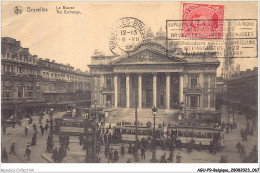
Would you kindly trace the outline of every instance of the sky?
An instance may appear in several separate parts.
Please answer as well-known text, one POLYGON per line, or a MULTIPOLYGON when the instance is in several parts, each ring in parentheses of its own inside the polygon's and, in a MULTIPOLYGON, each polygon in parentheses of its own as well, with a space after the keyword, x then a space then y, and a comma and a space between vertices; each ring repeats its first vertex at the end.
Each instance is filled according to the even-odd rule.
MULTIPOLYGON (((164 28, 167 20, 180 20, 182 13, 182 2, 2 2, 1 27, 1 31, 2 37, 11 37, 21 41, 21 45, 30 49, 30 53, 44 59, 48 58, 62 64, 68 63, 76 68, 79 68, 83 71, 88 70, 87 65, 91 63, 91 57, 96 49, 102 50, 107 55, 111 55, 108 41, 110 34, 110 30, 113 24, 121 18, 126 17, 133 17, 142 21, 146 26, 151 28, 154 33, 159 31, 160 27, 164 28), (57 8, 72 7, 74 11, 80 11, 81 14, 57 14, 57 8), (20 15, 14 14, 14 7, 21 6, 23 11, 20 15), (49 10, 46 12, 29 12, 27 11, 38 8, 49 10)), ((224 15, 224 19, 257 19, 257 2, 214 2, 192 2, 195 3, 205 3, 217 5, 224 5, 225 10, 224 15)), ((237 59, 236 62, 241 64, 241 70, 245 70, 257 66, 258 61, 255 57, 254 59, 237 59)), ((217 72, 220 73, 220 67, 217 72)))

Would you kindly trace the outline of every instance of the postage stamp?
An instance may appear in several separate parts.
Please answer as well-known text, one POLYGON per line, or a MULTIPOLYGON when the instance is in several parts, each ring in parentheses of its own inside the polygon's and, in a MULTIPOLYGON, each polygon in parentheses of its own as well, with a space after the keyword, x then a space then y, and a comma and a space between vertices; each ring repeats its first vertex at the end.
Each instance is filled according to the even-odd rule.
POLYGON ((223 28, 224 10, 224 6, 222 5, 197 4, 189 3, 183 3, 182 26, 182 31, 181 36, 183 37, 194 38, 219 39, 223 38, 223 28))
POLYGON ((135 47, 137 45, 142 41, 145 39, 146 31, 146 27, 144 23, 138 19, 130 17, 126 17, 118 20, 112 27, 109 39, 109 46, 112 53, 116 55, 121 55, 125 53, 125 52, 129 52, 133 50, 135 47))

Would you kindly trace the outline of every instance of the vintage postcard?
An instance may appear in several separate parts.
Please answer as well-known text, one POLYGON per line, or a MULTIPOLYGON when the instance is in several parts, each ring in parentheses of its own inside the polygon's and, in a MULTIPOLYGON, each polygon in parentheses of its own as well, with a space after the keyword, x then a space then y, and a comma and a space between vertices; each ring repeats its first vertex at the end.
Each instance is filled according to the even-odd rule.
POLYGON ((1 172, 29 172, 54 171, 52 166, 56 165, 55 171, 63 172, 106 171, 120 170, 125 171, 142 171, 141 166, 147 171, 168 172, 188 171, 197 172, 259 172, 258 157, 258 1, 248 1, 233 2, 223 1, 177 1, 171 2, 149 1, 142 2, 62 1, 1 1, 1 8, 1 172), (19 167, 9 163, 20 163, 19 167), (37 167, 37 163, 45 163, 37 167))

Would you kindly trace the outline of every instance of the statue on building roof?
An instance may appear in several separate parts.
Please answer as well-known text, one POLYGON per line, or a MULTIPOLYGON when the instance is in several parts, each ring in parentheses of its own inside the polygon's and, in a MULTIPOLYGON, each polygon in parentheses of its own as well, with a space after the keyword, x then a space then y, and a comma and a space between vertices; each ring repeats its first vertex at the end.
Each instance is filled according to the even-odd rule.
POLYGON ((150 27, 149 27, 146 34, 146 39, 154 39, 154 35, 153 32, 152 32, 150 27))
POLYGON ((104 56, 104 53, 101 51, 97 49, 94 51, 94 56, 104 56))
POLYGON ((162 27, 160 27, 160 31, 156 32, 156 34, 155 39, 160 40, 165 40, 166 38, 166 32, 164 32, 162 27))

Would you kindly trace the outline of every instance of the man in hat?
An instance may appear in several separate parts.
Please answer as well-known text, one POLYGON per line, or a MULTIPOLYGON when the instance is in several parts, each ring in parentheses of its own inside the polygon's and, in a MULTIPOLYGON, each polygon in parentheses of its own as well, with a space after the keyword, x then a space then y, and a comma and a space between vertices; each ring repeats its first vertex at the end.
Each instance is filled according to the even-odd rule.
POLYGON ((119 154, 117 150, 118 149, 115 149, 114 154, 113 160, 116 162, 119 158, 118 154, 119 156, 119 154))
POLYGON ((121 149, 121 156, 124 157, 125 151, 124 144, 122 144, 121 149))
POLYGON ((31 150, 29 146, 29 145, 28 143, 26 148, 24 158, 26 155, 29 161, 30 158, 31 150))
POLYGON ((113 164, 113 148, 111 148, 109 153, 108 156, 108 163, 110 163, 110 159, 113 164))
POLYGON ((11 155, 13 153, 15 156, 15 143, 11 143, 13 144, 11 145, 9 154, 11 155))
POLYGON ((28 134, 28 128, 26 126, 24 130, 26 137, 28 134))

